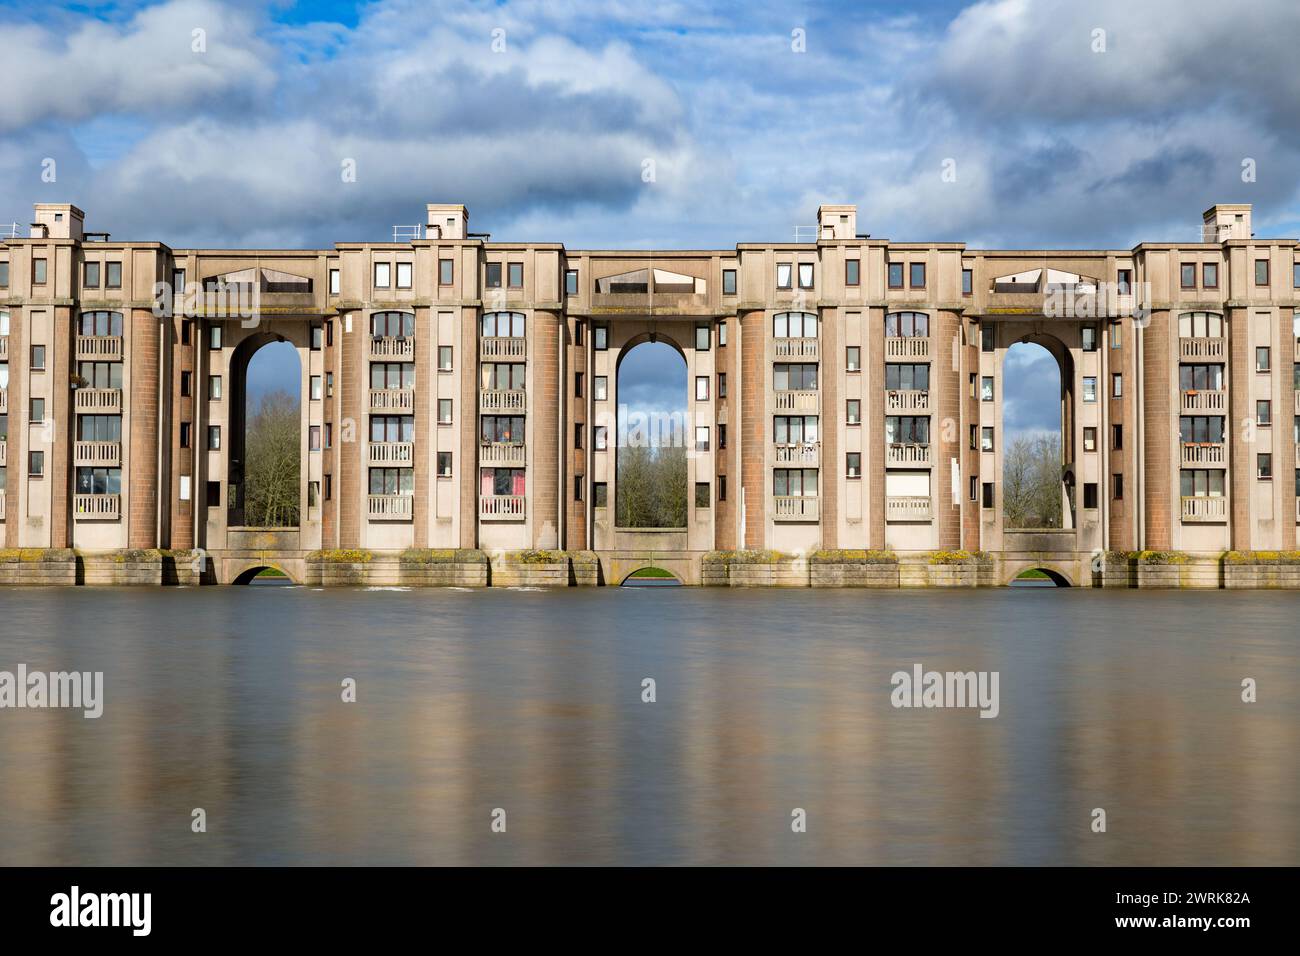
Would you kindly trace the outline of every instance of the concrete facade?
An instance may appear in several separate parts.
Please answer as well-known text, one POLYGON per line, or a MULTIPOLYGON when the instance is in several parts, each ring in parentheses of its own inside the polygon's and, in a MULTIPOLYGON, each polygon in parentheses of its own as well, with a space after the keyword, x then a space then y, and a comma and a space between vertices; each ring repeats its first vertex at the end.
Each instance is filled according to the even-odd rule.
MULTIPOLYGON (((0 416, 0 549, 70 549, 80 555, 201 549, 234 577, 256 558, 308 568, 310 554, 482 551, 498 564, 515 551, 589 552, 607 581, 656 558, 698 581, 706 553, 744 549, 807 556, 839 549, 894 553, 904 565, 933 552, 985 552, 1009 568, 1025 561, 1083 578, 1085 558, 1104 552, 1175 551, 1200 557, 1296 548, 1297 310, 1300 306, 1300 248, 1295 240, 1255 238, 1248 205, 1208 209, 1201 243, 1143 243, 1129 250, 973 250, 960 243, 894 242, 858 233, 855 206, 821 206, 815 239, 701 251, 570 250, 557 243, 508 243, 470 232, 464 206, 430 204, 425 224, 400 242, 344 242, 322 250, 188 250, 88 233, 75 205, 38 203, 30 237, 0 240, 0 416), (646 340, 673 344, 686 364, 688 522, 677 530, 617 527, 619 360, 646 340), (1033 541, 1003 525, 1005 351, 1018 342, 1038 342, 1056 357, 1061 373, 1063 528, 1033 541), (243 378, 253 352, 272 341, 292 343, 301 363, 301 525, 267 536, 240 519, 243 378), (886 387, 898 375, 924 375, 925 388, 886 387), (506 418, 509 441, 483 430, 506 418), (402 440, 374 440, 392 420, 402 440), (217 291, 245 294, 235 307, 217 291)), ((820 563, 825 580, 856 579, 820 563)))

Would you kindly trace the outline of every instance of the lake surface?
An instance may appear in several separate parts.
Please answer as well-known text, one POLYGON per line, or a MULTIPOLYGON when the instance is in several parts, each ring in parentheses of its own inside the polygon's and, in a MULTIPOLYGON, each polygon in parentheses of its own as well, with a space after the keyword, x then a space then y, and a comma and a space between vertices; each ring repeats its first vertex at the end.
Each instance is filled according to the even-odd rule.
POLYGON ((1029 589, 893 591, 736 590, 677 588, 528 590, 315 590, 293 586, 195 589, 0 589, 0 669, 104 671, 104 715, 95 721, 68 710, 0 710, 0 864, 587 864, 1300 864, 1300 594, 1029 589), (999 671, 1000 715, 982 720, 974 709, 895 709, 890 675, 920 662, 926 670, 999 671), (1259 702, 1241 702, 1241 680, 1257 680, 1259 702), (192 809, 206 810, 207 833, 191 833, 192 809), (793 809, 807 811, 807 833, 791 832, 793 809), (1091 832, 1092 811, 1106 809, 1107 833, 1091 832), (343 679, 356 679, 357 702, 341 701, 343 679), (491 832, 494 808, 506 810, 506 833, 491 832), (645 677, 656 681, 656 702, 641 701, 645 677))

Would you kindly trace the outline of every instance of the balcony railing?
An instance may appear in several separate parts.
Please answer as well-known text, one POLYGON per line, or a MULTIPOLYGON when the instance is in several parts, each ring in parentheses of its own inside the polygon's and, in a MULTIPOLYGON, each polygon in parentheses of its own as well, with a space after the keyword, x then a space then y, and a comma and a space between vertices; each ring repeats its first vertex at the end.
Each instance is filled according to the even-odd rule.
POLYGON ((792 411, 817 413, 819 404, 819 393, 815 390, 790 390, 788 391, 777 391, 775 404, 777 412, 787 412, 792 411))
POLYGON ((410 442, 372 442, 369 446, 369 465, 408 465, 412 463, 414 458, 414 444, 410 442))
POLYGON ((480 411, 487 413, 523 413, 526 408, 526 390, 504 390, 490 389, 480 391, 480 411))
POLYGON ((886 409, 890 412, 906 412, 925 411, 929 410, 929 390, 886 390, 886 409))
POLYGON ((76 360, 81 361, 122 361, 123 355, 123 340, 121 336, 88 336, 78 335, 76 339, 76 360))
POLYGON ((480 358, 486 360, 513 359, 521 360, 527 357, 527 339, 522 337, 485 337, 480 339, 480 358))
POLYGON ((885 360, 902 359, 928 359, 930 355, 930 345, 928 337, 913 336, 909 337, 895 336, 887 336, 885 340, 885 360))
POLYGON ((820 442, 805 442, 793 444, 779 444, 775 446, 775 464, 780 465, 800 465, 814 467, 819 466, 820 456, 820 442))
POLYGON ((116 467, 120 465, 121 457, 121 443, 117 441, 76 441, 74 445, 74 463, 78 466, 116 467))
POLYGON ((888 496, 886 500, 886 521, 931 521, 931 499, 927 496, 888 496))
POLYGON ((368 520, 387 521, 404 521, 411 520, 413 515, 413 496, 409 494, 383 495, 373 495, 368 495, 368 520))
POLYGON ((8 336, 0 336, 0 359, 7 359, 8 355, 8 336))
POLYGON ((408 412, 414 410, 414 389, 371 389, 369 403, 371 410, 380 411, 403 411, 408 412))
POLYGON ((1228 500, 1226 496, 1183 496, 1182 500, 1181 517, 1184 522, 1223 522, 1227 519, 1228 500))
POLYGON ((1188 390, 1181 393, 1181 411, 1186 412, 1204 412, 1223 413, 1227 407, 1225 390, 1188 390))
POLYGON ((775 356, 780 359, 801 359, 816 360, 819 356, 819 340, 815 338, 776 338, 775 343, 775 356))
POLYGON ((522 495, 494 495, 481 497, 479 512, 480 520, 515 520, 522 519, 526 512, 526 498, 522 495))
POLYGON ((1226 354, 1226 339, 1219 337, 1185 337, 1179 339, 1179 358, 1184 361, 1199 360, 1213 360, 1222 361, 1226 354))
POLYGON ((931 452, 929 443, 886 443, 885 455, 886 467, 931 466, 931 452))
POLYGON ((93 520, 97 519, 106 520, 121 519, 120 494, 79 494, 74 496, 74 513, 77 518, 93 520))
POLYGON ((370 340, 370 354, 372 358, 413 360, 414 355, 414 339, 410 337, 372 336, 370 340))
POLYGON ((1226 451, 1224 443, 1184 443, 1181 447, 1181 463, 1185 466, 1223 466, 1226 462, 1226 451))
POLYGON ((113 388, 78 388, 74 394, 74 409, 78 413, 121 414, 121 389, 113 388))
POLYGON ((479 456, 480 464, 485 465, 516 466, 521 467, 525 466, 526 449, 522 443, 511 443, 481 442, 479 448, 479 456))
POLYGON ((774 520, 787 522, 794 521, 819 521, 819 498, 814 496, 775 496, 774 501, 774 520))

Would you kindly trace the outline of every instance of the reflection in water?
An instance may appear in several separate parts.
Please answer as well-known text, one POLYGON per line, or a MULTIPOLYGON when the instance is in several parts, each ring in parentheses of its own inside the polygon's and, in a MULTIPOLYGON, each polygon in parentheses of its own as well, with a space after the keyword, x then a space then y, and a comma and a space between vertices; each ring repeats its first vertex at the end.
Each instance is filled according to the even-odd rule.
POLYGON ((1300 702, 1290 692, 1300 658, 1294 631, 1296 596, 1278 592, 902 591, 741 591, 689 589, 324 591, 307 588, 0 590, 0 668, 104 670, 105 714, 96 721, 68 711, 0 710, 0 864, 458 863, 1300 864, 1300 702), (890 706, 890 674, 919 662, 927 669, 1000 671, 1000 717, 987 721, 972 710, 897 710, 890 706), (1107 808, 1109 833, 1089 832, 1093 807, 1107 808), (1244 676, 1258 680, 1260 702, 1239 701, 1244 676), (794 807, 808 811, 808 833, 789 830, 794 807), (206 810, 208 833, 190 833, 191 810, 206 810), (507 810, 507 834, 489 831, 496 807, 507 810), (357 680, 357 703, 341 702, 341 681, 357 680), (657 702, 640 700, 645 677, 656 681, 657 702))

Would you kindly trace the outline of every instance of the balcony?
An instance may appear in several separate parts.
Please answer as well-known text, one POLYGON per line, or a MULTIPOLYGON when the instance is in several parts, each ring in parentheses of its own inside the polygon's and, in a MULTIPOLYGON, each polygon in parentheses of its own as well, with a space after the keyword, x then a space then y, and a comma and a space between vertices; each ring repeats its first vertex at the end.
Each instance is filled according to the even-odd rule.
POLYGON ((929 338, 916 336, 905 337, 895 336, 887 336, 885 340, 885 357, 887 361, 899 359, 904 360, 928 360, 930 356, 929 338))
POLYGON ((115 441, 76 441, 74 445, 74 465, 81 466, 116 467, 120 466, 121 458, 121 442, 115 441))
POLYGON ((373 411, 410 412, 414 410, 414 389, 370 389, 369 407, 373 411))
POLYGON ((1179 361, 1224 361, 1226 354, 1226 339, 1221 337, 1187 337, 1179 339, 1179 361))
POLYGON ((121 394, 121 389, 111 388, 79 388, 74 393, 74 404, 75 412, 80 413, 109 414, 120 414, 122 409, 121 394))
POLYGON ((776 338, 775 343, 775 356, 779 359, 817 360, 819 356, 819 340, 815 338, 776 338))
POLYGON ((481 497, 479 504, 479 520, 490 521, 520 520, 524 518, 526 511, 526 498, 522 495, 494 495, 481 497))
POLYGON ((775 405, 777 412, 806 412, 817 413, 819 406, 819 394, 817 390, 792 390, 788 391, 776 391, 775 405))
POLYGON ((916 412, 929 410, 928 390, 886 390, 886 410, 891 413, 900 412, 916 412))
POLYGON ((123 360, 123 340, 121 336, 89 336, 77 335, 76 340, 76 361, 105 361, 112 362, 123 360))
POLYGON ((1222 443, 1183 443, 1181 447, 1181 465, 1186 466, 1199 466, 1222 467, 1226 466, 1226 446, 1222 443))
POLYGON ((888 496, 885 503, 886 521, 903 522, 911 521, 922 522, 927 522, 931 520, 931 499, 927 496, 888 496))
POLYGON ((526 408, 526 390, 502 390, 490 389, 480 391, 480 411, 486 413, 517 413, 522 414, 526 408))
POLYGON ((1228 504, 1227 496, 1182 496, 1181 518, 1183 522, 1223 522, 1227 520, 1228 504))
POLYGON ((482 360, 525 360, 527 352, 527 339, 523 337, 485 337, 480 339, 480 356, 482 360))
POLYGON ((886 467, 929 467, 931 463, 931 452, 929 443, 887 443, 885 450, 885 461, 886 467))
POLYGON ((408 494, 384 495, 373 495, 368 495, 368 519, 375 521, 408 521, 412 519, 413 513, 413 496, 408 494))
POLYGON ((1223 414, 1227 408, 1226 397, 1226 390, 1190 390, 1181 392, 1180 408, 1183 413, 1197 412, 1223 414))
POLYGON ((819 520, 819 497, 775 496, 774 501, 773 516, 776 521, 785 522, 813 522, 819 520))
POLYGON ((410 442, 372 442, 369 446, 369 464, 375 466, 408 466, 414 461, 414 444, 410 442))
POLYGON ((74 513, 76 518, 86 520, 119 520, 121 516, 120 494, 76 494, 74 498, 74 513))
POLYGON ((775 446, 775 463, 782 466, 791 465, 798 465, 810 467, 818 467, 820 463, 820 442, 806 442, 794 444, 779 444, 775 446))
POLYGON ((378 359, 413 361, 414 355, 414 341, 413 337, 371 336, 370 341, 370 357, 378 359))
POLYGON ((479 448, 479 461, 481 465, 520 467, 525 467, 526 449, 523 443, 511 443, 481 442, 479 448))

